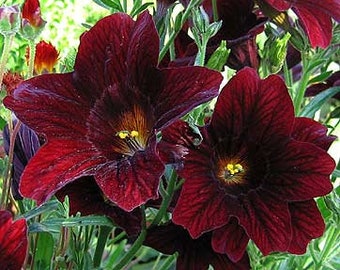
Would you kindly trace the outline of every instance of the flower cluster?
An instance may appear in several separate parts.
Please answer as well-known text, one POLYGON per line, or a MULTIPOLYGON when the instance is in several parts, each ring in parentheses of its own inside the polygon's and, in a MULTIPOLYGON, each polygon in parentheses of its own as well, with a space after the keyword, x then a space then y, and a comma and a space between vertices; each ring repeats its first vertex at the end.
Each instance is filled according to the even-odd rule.
MULTIPOLYGON (((326 127, 310 118, 295 116, 293 102, 283 79, 278 74, 262 78, 258 74, 259 60, 256 38, 264 29, 264 24, 271 18, 276 22, 281 13, 288 22, 286 10, 292 8, 297 15, 313 47, 327 47, 331 38, 331 17, 338 20, 337 1, 327 0, 334 8, 319 3, 314 10, 314 1, 280 1, 258 0, 216 1, 204 0, 202 6, 208 21, 222 20, 221 27, 206 45, 206 58, 210 58, 224 39, 230 52, 225 64, 237 72, 222 88, 223 76, 219 71, 193 65, 200 49, 188 34, 195 23, 191 20, 186 21, 180 30, 174 44, 175 58, 169 54, 163 59, 159 59, 161 41, 153 17, 145 10, 135 20, 125 13, 118 12, 102 19, 81 36, 73 71, 68 73, 51 73, 59 55, 50 43, 40 42, 37 47, 35 74, 42 74, 21 82, 9 91, 3 102, 18 118, 18 135, 14 139, 7 127, 4 131, 5 149, 7 153, 14 151, 12 192, 15 199, 31 198, 41 205, 55 195, 61 202, 68 196, 70 205, 70 214, 105 215, 132 238, 143 236, 141 243, 165 254, 178 253, 177 269, 208 269, 210 264, 216 269, 250 269, 250 263, 246 248, 250 239, 265 256, 274 252, 305 253, 309 242, 323 234, 325 225, 314 198, 328 194, 334 188, 329 178, 335 167, 335 162, 327 152, 335 137, 328 135, 326 127), (314 26, 310 14, 320 15, 316 20, 324 26, 316 37, 310 34, 314 26), (190 118, 194 110, 205 124, 199 125, 190 118), (146 214, 149 209, 156 209, 155 218, 148 220, 146 214), (217 97, 216 101, 212 107, 205 105, 217 97)), ((10 269, 19 269, 24 261, 27 246, 26 225, 23 219, 13 223, 7 212, 0 212, 0 223, 17 236, 7 238, 20 240, 20 251, 14 253, 20 257, 10 269)), ((33 29, 43 27, 38 0, 24 6, 23 20, 33 29)), ((6 261, 13 248, 0 243, 0 262, 6 261)), ((159 1, 159 20, 175 1, 159 1)), ((181 1, 185 8, 191 5, 191 1, 181 1)), ((5 238, 1 226, 0 239, 5 238)))

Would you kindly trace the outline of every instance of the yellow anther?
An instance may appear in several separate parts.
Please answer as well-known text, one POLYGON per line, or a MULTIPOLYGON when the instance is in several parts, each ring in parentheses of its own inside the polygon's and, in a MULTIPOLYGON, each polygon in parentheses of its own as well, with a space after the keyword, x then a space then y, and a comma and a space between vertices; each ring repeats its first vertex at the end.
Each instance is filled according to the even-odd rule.
POLYGON ((116 134, 118 135, 120 139, 125 139, 129 136, 129 132, 127 131, 121 131, 116 134))
POLYGON ((236 165, 229 163, 225 168, 225 169, 229 174, 230 175, 232 176, 238 173, 243 171, 243 168, 241 164, 234 164, 236 165))
POLYGON ((139 134, 139 132, 134 130, 132 130, 130 134, 131 137, 133 138, 138 136, 139 134))

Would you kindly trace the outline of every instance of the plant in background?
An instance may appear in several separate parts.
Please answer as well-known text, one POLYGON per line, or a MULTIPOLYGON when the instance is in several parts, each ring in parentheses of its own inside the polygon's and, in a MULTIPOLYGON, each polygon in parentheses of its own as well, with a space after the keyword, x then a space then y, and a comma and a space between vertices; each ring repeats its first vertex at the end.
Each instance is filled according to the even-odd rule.
POLYGON ((0 46, 2 83, 0 115, 0 127, 3 131, 0 168, 0 265, 8 269, 203 269, 337 269, 339 209, 337 205, 339 185, 338 143, 335 136, 339 134, 338 66, 336 62, 339 34, 337 1, 331 0, 320 3, 316 1, 224 0, 159 1, 95 0, 60 2, 28 0, 20 7, 8 0, 0 6, 0 27, 4 45, 0 46), (79 32, 79 47, 75 50, 71 36, 79 32), (58 49, 44 40, 52 40, 58 49))

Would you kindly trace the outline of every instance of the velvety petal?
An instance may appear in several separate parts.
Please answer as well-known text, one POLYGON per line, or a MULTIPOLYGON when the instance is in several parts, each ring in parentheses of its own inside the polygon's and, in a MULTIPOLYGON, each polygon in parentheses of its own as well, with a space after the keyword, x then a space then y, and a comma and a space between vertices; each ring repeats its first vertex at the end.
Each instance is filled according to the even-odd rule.
POLYGON ((213 266, 214 270, 249 270, 250 268, 250 263, 249 258, 247 253, 244 253, 243 257, 237 262, 233 262, 229 259, 227 255, 223 254, 215 254, 210 264, 213 266))
POLYGON ((72 74, 47 74, 35 77, 20 84, 16 90, 9 96, 4 99, 5 106, 14 111, 17 117, 26 124, 37 132, 46 135, 49 139, 56 138, 69 138, 71 139, 86 135, 86 127, 85 122, 89 112, 90 98, 78 91, 72 84, 72 74))
POLYGON ((281 201, 265 192, 250 191, 247 196, 242 198, 243 211, 235 214, 239 220, 239 222, 246 232, 250 239, 252 239, 257 246, 264 255, 268 255, 270 252, 279 251, 285 251, 287 250, 291 240, 291 219, 288 208, 288 203, 281 201))
POLYGON ((149 147, 144 151, 138 151, 132 156, 108 163, 97 171, 95 177, 97 183, 107 198, 125 211, 130 211, 143 204, 147 201, 158 197, 158 190, 160 178, 164 171, 164 166, 155 152, 154 145, 149 147))
POLYGON ((303 117, 296 117, 294 123, 292 137, 296 140, 311 143, 327 151, 332 143, 336 138, 335 136, 328 136, 327 133, 328 132, 327 127, 317 122, 312 119, 303 117))
POLYGON ((127 64, 126 60, 127 54, 131 40, 131 36, 135 23, 129 15, 122 13, 116 13, 98 21, 94 27, 89 31, 82 35, 75 63, 75 68, 74 77, 79 89, 83 89, 92 93, 92 96, 100 96, 102 92, 108 85, 119 84, 126 79, 127 69, 127 64))
POLYGON ((333 172, 335 165, 334 160, 322 149, 309 143, 294 141, 292 141, 279 151, 273 152, 270 158, 271 162, 270 167, 270 174, 262 187, 282 200, 286 200, 299 201, 312 199, 312 198, 325 195, 331 191, 333 187, 329 179, 329 175, 333 172))
POLYGON ((131 34, 130 41, 127 54, 127 81, 131 84, 135 83, 135 86, 139 88, 139 90, 147 93, 149 86, 147 81, 154 83, 152 76, 152 70, 156 67, 158 62, 159 46, 159 37, 154 23, 151 15, 145 10, 138 18, 131 34))
POLYGON ((332 21, 330 16, 319 10, 312 7, 299 6, 298 8, 293 8, 294 12, 296 13, 298 17, 301 21, 301 24, 307 35, 313 48, 317 47, 325 48, 329 46, 332 36, 332 21))
POLYGON ((140 210, 138 209, 131 212, 127 212, 112 204, 103 196, 102 192, 96 183, 93 177, 83 177, 68 184, 56 193, 57 198, 63 200, 65 196, 69 196, 70 210, 70 214, 75 215, 79 212, 83 215, 105 215, 111 218, 114 223, 126 231, 128 235, 137 235, 141 230, 141 223, 142 219, 140 210))
MULTIPOLYGON (((279 142, 281 143, 282 137, 288 137, 291 132, 294 116, 293 106, 286 87, 284 83, 280 77, 275 75, 270 76, 264 80, 260 80, 255 70, 250 68, 244 68, 233 77, 223 89, 218 98, 213 116, 212 115, 211 127, 214 131, 216 138, 229 138, 233 140, 240 138, 244 138, 251 142, 264 145, 275 145, 279 142)), ((234 144, 231 140, 229 144, 234 144)))
POLYGON ((289 209, 291 214, 292 232, 292 240, 287 251, 294 254, 303 254, 306 252, 306 248, 308 244, 312 239, 320 237, 323 233, 325 228, 325 224, 318 208, 314 200, 308 200, 308 201, 289 203, 289 209))
POLYGON ((226 253, 233 262, 237 262, 243 258, 245 253, 249 238, 242 227, 238 223, 236 218, 232 217, 228 223, 228 224, 224 226, 213 231, 212 238, 212 246, 214 250, 219 253, 226 253))
POLYGON ((27 236, 27 224, 25 219, 20 219, 13 222, 12 219, 11 213, 7 211, 0 211, 0 264, 2 269, 15 270, 20 270, 24 262, 26 255, 28 243, 27 236))
POLYGON ((286 0, 263 0, 266 2, 276 9, 282 11, 284 11, 290 8, 291 7, 291 3, 290 2, 292 1, 286 0))
POLYGON ((317 10, 319 10, 327 14, 333 18, 338 21, 340 20, 340 2, 337 0, 325 0, 321 1, 317 0, 294 0, 296 1, 290 0, 286 0, 294 3, 292 4, 299 8, 302 7, 308 7, 311 11, 312 9, 317 10))
POLYGON ((220 73, 215 71, 200 67, 184 67, 180 68, 171 68, 161 70, 164 84, 163 87, 152 102, 155 107, 155 115, 158 120, 155 126, 156 129, 160 129, 165 127, 174 121, 183 116, 197 106, 212 99, 218 95, 219 87, 222 80, 222 77, 220 73))
POLYGON ((23 196, 36 200, 40 204, 49 199, 55 192, 69 183, 82 176, 93 174, 92 170, 99 164, 104 162, 102 157, 96 156, 96 150, 86 141, 56 140, 52 140, 42 147, 30 161, 25 169, 21 179, 20 187, 20 191, 23 196))

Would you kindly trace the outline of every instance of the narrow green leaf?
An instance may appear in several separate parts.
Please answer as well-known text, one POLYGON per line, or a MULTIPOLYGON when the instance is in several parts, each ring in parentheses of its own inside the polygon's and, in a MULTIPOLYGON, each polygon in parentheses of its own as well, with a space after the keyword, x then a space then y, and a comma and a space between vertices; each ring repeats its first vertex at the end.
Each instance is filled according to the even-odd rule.
POLYGON ((101 226, 106 226, 113 227, 113 225, 112 221, 108 218, 104 216, 86 216, 82 217, 71 217, 66 219, 64 218, 55 218, 47 220, 42 222, 43 225, 48 226, 53 226, 57 225, 67 227, 88 226, 96 226, 94 225, 101 226))
POLYGON ((5 126, 7 123, 5 119, 4 118, 0 116, 0 130, 3 130, 5 126))
POLYGON ((27 220, 31 219, 43 213, 50 213, 57 209, 58 209, 59 201, 55 200, 52 200, 45 203, 40 206, 36 207, 29 211, 23 214, 23 217, 27 220))
POLYGON ((332 71, 326 71, 328 72, 324 72, 314 77, 310 80, 309 80, 308 84, 310 84, 319 83, 324 81, 334 72, 332 71))
POLYGON ((223 40, 220 45, 212 55, 209 59, 206 65, 209 68, 214 69, 221 72, 228 58, 230 51, 230 49, 227 49, 227 45, 225 40, 223 40))
POLYGON ((327 100, 338 93, 340 93, 340 87, 338 86, 336 87, 332 87, 320 93, 313 98, 303 109, 300 113, 300 116, 308 117, 313 118, 315 113, 316 113, 327 100))

